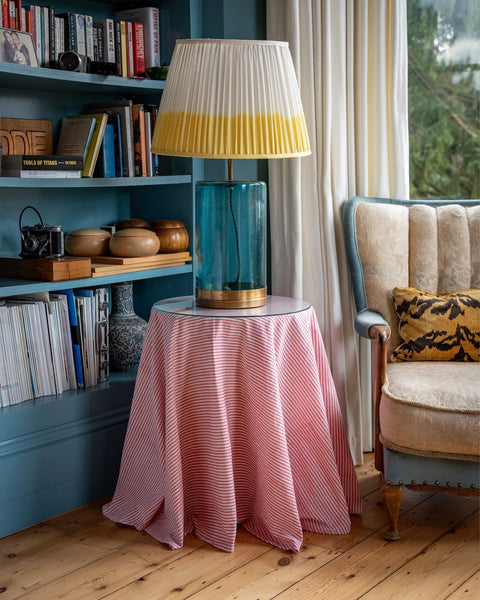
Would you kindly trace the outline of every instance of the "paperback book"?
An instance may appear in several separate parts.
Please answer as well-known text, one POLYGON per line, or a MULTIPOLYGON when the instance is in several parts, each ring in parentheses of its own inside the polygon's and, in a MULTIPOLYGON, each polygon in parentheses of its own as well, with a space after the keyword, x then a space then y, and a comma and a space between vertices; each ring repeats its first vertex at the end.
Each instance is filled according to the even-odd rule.
POLYGON ((92 116, 87 116, 80 118, 63 118, 61 121, 61 127, 56 150, 56 154, 61 155, 70 155, 81 156, 85 161, 89 149, 96 123, 96 119, 92 116))

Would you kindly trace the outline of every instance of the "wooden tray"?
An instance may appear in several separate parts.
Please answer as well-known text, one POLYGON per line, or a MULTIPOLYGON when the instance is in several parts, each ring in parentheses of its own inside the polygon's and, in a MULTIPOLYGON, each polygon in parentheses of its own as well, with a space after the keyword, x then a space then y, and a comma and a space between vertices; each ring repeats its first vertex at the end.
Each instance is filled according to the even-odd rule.
POLYGON ((105 256, 99 256, 91 257, 92 265, 99 264, 104 265, 108 264, 115 265, 152 265, 151 268, 155 268, 155 265, 160 265, 171 262, 173 260, 181 260, 186 261, 191 260, 191 255, 187 252, 182 252, 178 253, 172 253, 156 254, 152 256, 138 257, 127 257, 105 256))
POLYGON ((135 272, 167 267, 184 265, 187 261, 176 259, 178 260, 165 261, 160 264, 146 264, 130 265, 108 264, 96 264, 91 267, 91 275, 93 278, 98 277, 123 273, 135 272))

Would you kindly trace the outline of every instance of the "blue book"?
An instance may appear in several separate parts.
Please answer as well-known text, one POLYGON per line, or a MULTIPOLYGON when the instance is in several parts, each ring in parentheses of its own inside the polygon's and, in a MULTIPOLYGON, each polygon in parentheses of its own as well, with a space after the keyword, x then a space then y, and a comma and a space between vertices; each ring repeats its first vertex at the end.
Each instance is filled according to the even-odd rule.
POLYGON ((99 177, 116 177, 115 154, 114 125, 111 123, 107 123, 104 134, 97 164, 98 167, 96 175, 99 177))
POLYGON ((121 119, 119 114, 112 114, 112 120, 114 127, 114 137, 115 155, 115 159, 116 177, 123 177, 124 175, 123 153, 122 144, 121 119))
POLYGON ((69 289, 62 289, 64 290, 59 290, 55 293, 66 295, 71 329, 72 345, 77 383, 77 387, 84 387, 84 379, 82 363, 82 359, 80 345, 80 340, 76 307, 73 290, 69 289))

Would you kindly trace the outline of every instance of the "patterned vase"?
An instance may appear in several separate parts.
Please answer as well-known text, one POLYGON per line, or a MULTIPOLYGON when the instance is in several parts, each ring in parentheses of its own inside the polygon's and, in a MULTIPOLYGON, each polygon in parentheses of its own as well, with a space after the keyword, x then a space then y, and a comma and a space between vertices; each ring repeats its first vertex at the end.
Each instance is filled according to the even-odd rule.
POLYGON ((133 309, 133 286, 132 281, 112 284, 112 309, 109 320, 110 334, 110 370, 115 371, 125 371, 137 367, 139 363, 148 322, 136 315, 133 309))

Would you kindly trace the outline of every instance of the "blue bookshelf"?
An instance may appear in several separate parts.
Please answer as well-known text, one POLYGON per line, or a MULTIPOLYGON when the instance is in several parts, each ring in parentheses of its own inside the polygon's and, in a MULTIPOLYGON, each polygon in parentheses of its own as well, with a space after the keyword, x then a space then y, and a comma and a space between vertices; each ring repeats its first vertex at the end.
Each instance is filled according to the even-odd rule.
MULTIPOLYGON (((111 373, 108 382, 92 387, 39 398, 0 409, 0 537, 97 499, 110 496, 114 491, 135 382, 136 372, 111 373)), ((26 205, 34 206, 40 213, 45 223, 61 224, 66 234, 75 229, 111 224, 120 219, 136 217, 151 221, 162 218, 182 220, 191 235, 190 251, 193 255, 194 234, 193 163, 190 159, 164 159, 161 164, 162 175, 157 177, 32 180, 0 177, 0 254, 18 254, 20 250, 19 215, 26 205)), ((158 105, 164 85, 164 81, 59 71, 0 62, 0 117, 50 119, 55 140, 60 118, 82 112, 88 103, 129 98, 158 105)), ((135 312, 147 320, 153 302, 165 297, 189 294, 193 292, 193 269, 191 263, 179 266, 61 282, 45 282, 0 278, 0 299, 15 295, 57 290, 61 287, 82 288, 104 286, 127 280, 134 282, 135 312)), ((162 60, 168 63, 176 38, 200 34, 201 1, 197 0, 151 0, 147 4, 161 9, 162 60)), ((129 3, 122 0, 41 0, 35 4, 54 6, 57 12, 70 11, 90 14, 95 18, 112 17, 117 9, 127 8, 129 3)))

